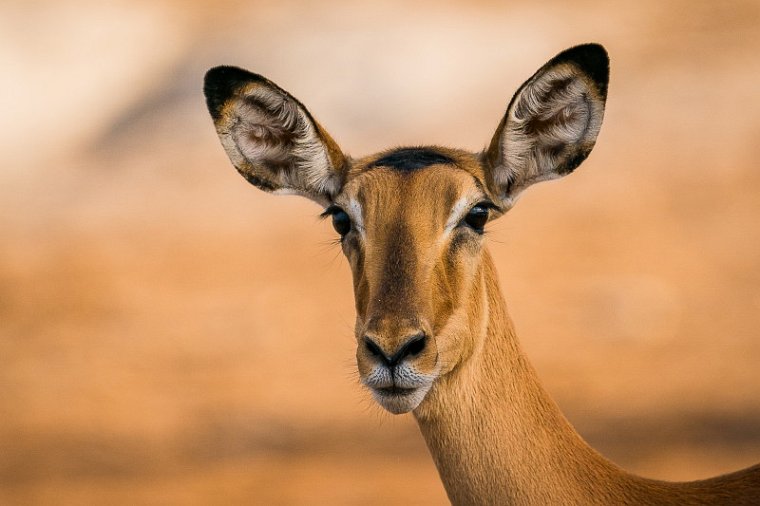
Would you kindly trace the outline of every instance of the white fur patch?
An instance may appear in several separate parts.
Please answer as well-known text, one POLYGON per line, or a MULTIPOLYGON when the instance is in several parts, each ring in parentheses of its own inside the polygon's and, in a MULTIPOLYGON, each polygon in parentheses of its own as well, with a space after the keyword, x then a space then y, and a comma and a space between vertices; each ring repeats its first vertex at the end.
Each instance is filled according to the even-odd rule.
POLYGON ((365 236, 365 231, 363 219, 363 210, 361 205, 359 201, 353 198, 349 200, 346 210, 352 220, 353 225, 360 234, 363 239, 365 236))
POLYGON ((452 208, 444 228, 444 234, 450 233, 461 221, 466 213, 474 203, 470 196, 465 196, 456 201, 452 208))

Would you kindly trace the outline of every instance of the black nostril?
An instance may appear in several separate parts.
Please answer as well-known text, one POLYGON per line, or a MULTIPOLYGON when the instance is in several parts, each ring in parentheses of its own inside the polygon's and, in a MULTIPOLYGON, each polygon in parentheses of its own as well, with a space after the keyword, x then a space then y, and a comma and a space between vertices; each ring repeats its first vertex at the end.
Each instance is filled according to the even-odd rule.
POLYGON ((381 349, 372 339, 367 336, 364 336, 364 342, 365 346, 369 353, 373 356, 382 358, 383 360, 387 360, 385 355, 381 349))
POLYGON ((398 363, 408 356, 415 356, 422 352, 426 346, 427 337, 423 332, 410 337, 406 342, 396 353, 390 360, 390 365, 392 366, 398 363))
POLYGON ((426 342, 427 340, 425 334, 419 334, 413 338, 409 342, 407 346, 407 351, 408 355, 415 356, 422 352, 426 346, 426 342))

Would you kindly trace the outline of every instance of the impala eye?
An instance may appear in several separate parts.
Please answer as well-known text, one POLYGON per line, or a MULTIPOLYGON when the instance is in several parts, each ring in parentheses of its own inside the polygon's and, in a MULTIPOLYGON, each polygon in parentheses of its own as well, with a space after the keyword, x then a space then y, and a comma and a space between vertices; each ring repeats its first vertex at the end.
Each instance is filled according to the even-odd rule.
POLYGON ((332 218, 332 224, 337 233, 341 235, 341 237, 345 236, 351 229, 351 221, 347 213, 339 207, 332 205, 322 213, 322 217, 331 216, 332 218))
POLYGON ((332 214, 332 223, 334 228, 341 236, 345 236, 351 229, 351 222, 349 217, 345 211, 340 210, 332 214))
POLYGON ((471 208, 470 210, 463 220, 466 225, 473 229, 476 233, 482 234, 484 227, 488 220, 489 214, 489 205, 486 203, 480 203, 471 208))

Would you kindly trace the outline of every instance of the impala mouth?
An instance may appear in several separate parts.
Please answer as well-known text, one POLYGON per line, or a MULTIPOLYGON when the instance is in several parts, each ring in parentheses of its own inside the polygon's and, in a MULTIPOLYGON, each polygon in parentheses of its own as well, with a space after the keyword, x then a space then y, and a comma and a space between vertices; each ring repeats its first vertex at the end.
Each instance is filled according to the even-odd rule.
POLYGON ((399 414, 408 412, 416 408, 422 401, 430 388, 431 384, 429 383, 414 387, 403 387, 399 385, 370 387, 374 400, 379 403, 381 407, 394 414, 399 414))
POLYGON ((405 413, 413 410, 423 401, 431 387, 436 376, 432 374, 422 374, 411 367, 405 362, 394 368, 389 368, 382 365, 376 365, 364 374, 361 381, 370 391, 375 401, 388 411, 395 414, 405 413))
POLYGON ((401 387, 395 385, 388 387, 375 387, 371 388, 374 399, 385 409, 394 414, 399 414, 406 413, 416 408, 424 398, 429 388, 424 386, 415 388, 401 387))
POLYGON ((407 388, 396 386, 395 385, 391 387, 375 388, 375 391, 383 395, 390 396, 397 396, 401 397, 408 396, 412 394, 417 391, 417 388, 407 388))

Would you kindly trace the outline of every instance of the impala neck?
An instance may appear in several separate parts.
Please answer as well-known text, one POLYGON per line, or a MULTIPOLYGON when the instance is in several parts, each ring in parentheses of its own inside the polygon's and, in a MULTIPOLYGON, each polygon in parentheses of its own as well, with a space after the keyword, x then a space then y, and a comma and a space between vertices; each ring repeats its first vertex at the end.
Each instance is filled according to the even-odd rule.
POLYGON ((439 379, 415 413, 420 428, 434 459, 450 499, 455 504, 592 504, 596 500, 610 504, 611 498, 623 498, 616 492, 615 483, 621 486, 633 476, 627 475, 590 448, 574 430, 539 383, 535 373, 520 348, 499 287, 491 258, 487 252, 474 289, 473 304, 470 313, 477 316, 470 326, 473 331, 472 339, 482 344, 454 370, 439 379), (488 319, 488 325, 481 324, 484 318, 488 319))

